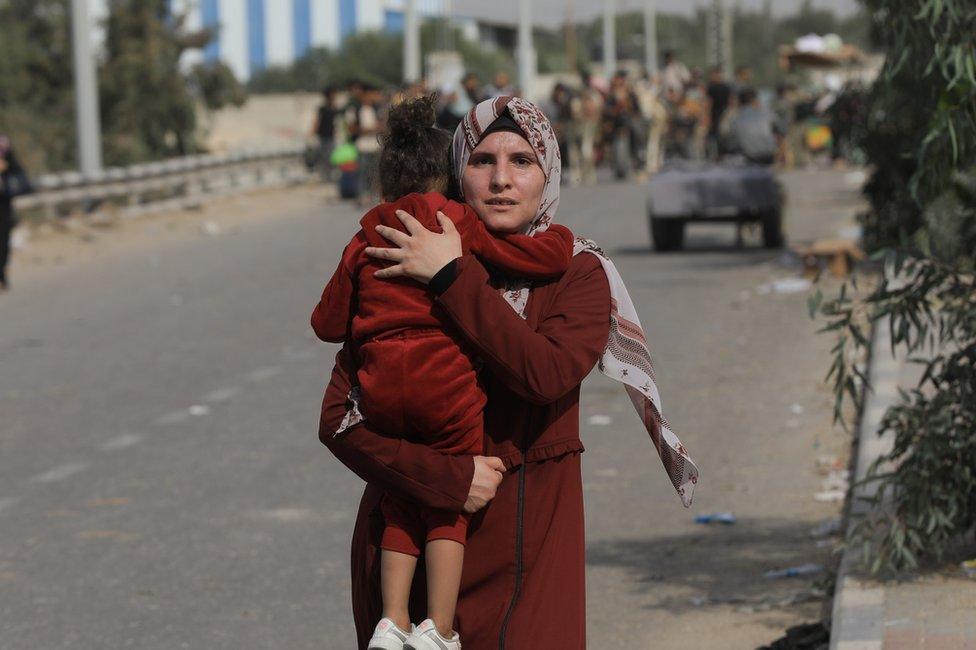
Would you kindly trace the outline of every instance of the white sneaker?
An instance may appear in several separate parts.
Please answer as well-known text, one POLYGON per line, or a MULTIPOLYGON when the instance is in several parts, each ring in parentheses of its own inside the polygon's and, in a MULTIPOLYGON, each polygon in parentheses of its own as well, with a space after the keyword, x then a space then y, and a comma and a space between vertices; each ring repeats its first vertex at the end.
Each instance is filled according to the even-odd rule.
POLYGON ((375 629, 372 637, 369 642, 368 650, 403 650, 405 641, 415 628, 412 625, 409 633, 402 630, 397 626, 388 618, 382 618, 375 629))
POLYGON ((404 650, 461 650, 461 644, 458 633, 454 632, 452 639, 444 639, 438 632, 434 623, 431 619, 427 619, 418 626, 414 627, 413 631, 406 640, 403 646, 404 650))

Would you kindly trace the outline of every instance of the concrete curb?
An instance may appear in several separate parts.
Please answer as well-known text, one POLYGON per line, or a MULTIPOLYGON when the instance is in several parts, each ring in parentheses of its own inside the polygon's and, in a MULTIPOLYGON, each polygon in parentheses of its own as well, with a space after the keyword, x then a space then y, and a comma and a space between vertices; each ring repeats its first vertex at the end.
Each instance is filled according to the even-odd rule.
MULTIPOLYGON (((861 563, 860 550, 845 548, 839 568, 832 610, 830 650, 881 650, 883 646, 883 620, 885 597, 884 583, 868 582, 854 576, 861 563)), ((877 436, 881 421, 887 409, 897 401, 899 380, 904 364, 903 355, 892 356, 890 332, 887 321, 875 324, 870 359, 870 381, 873 390, 868 394, 860 423, 853 483, 861 481, 874 461, 891 450, 893 445, 893 435, 877 436)), ((850 535, 852 524, 869 510, 869 506, 855 497, 870 496, 876 491, 871 485, 858 487, 852 494, 846 535, 850 535)))

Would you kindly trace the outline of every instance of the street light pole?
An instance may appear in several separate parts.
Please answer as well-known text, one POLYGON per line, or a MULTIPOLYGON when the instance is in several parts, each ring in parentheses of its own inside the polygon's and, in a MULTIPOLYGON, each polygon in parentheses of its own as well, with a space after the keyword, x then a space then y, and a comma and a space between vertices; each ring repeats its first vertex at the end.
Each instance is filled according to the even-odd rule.
POLYGON ((93 177, 102 171, 101 132, 96 72, 91 37, 91 30, 88 0, 72 0, 72 27, 77 134, 79 152, 78 159, 81 173, 86 177, 93 177))
POLYGON ((579 72, 579 67, 577 48, 577 36, 576 32, 573 0, 566 0, 565 20, 564 31, 567 69, 572 72, 579 72))
POLYGON ((532 36, 532 0, 519 0, 518 11, 518 83, 523 97, 529 97, 535 69, 532 36))
POLYGON ((732 12, 727 2, 722 1, 721 10, 721 31, 723 71, 726 79, 732 79, 734 67, 733 40, 733 19, 732 12))
POLYGON ((417 0, 405 0, 404 46, 404 67, 403 74, 405 83, 413 83, 419 80, 421 75, 419 24, 417 13, 417 0))
POLYGON ((649 75, 653 75, 657 70, 658 66, 657 49, 656 0, 645 0, 644 9, 645 63, 645 67, 649 75))
POLYGON ((731 79, 733 71, 732 26, 732 16, 724 0, 713 0, 711 7, 706 16, 707 20, 706 56, 709 65, 720 66, 726 79, 731 79))
POLYGON ((616 52, 616 37, 615 26, 616 0, 604 0, 603 33, 603 58, 604 76, 608 79, 615 73, 617 65, 616 52))

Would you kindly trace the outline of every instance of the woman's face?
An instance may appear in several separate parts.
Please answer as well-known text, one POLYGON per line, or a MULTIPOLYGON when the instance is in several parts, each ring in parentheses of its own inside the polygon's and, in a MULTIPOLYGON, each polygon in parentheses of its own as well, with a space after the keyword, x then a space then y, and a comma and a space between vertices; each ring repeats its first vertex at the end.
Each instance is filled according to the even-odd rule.
POLYGON ((475 211, 490 231, 512 233, 522 231, 535 217, 541 202, 546 179, 529 142, 521 135, 507 131, 500 131, 487 135, 471 154, 462 176, 462 188, 465 200, 475 211))

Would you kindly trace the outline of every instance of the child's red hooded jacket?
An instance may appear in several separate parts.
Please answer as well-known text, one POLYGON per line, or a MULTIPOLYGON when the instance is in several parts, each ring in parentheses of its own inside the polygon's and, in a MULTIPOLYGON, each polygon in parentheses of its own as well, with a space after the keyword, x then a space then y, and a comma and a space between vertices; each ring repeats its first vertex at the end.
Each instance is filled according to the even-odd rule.
POLYGON ((361 221, 362 227, 345 249, 336 272, 326 287, 312 315, 311 324, 319 338, 327 342, 363 341, 401 332, 407 329, 443 328, 445 324, 437 315, 427 288, 410 278, 376 279, 372 274, 390 263, 364 255, 366 246, 387 248, 392 245, 374 229, 381 224, 405 232, 404 226, 396 215, 396 210, 404 210, 429 230, 442 232, 435 215, 439 210, 452 220, 461 236, 463 254, 474 254, 487 263, 504 271, 506 276, 540 279, 558 277, 568 268, 573 249, 573 236, 570 230, 557 224, 531 237, 519 234, 491 234, 470 206, 449 200, 440 193, 432 192, 424 194, 410 194, 394 202, 380 204, 368 212, 361 221))

